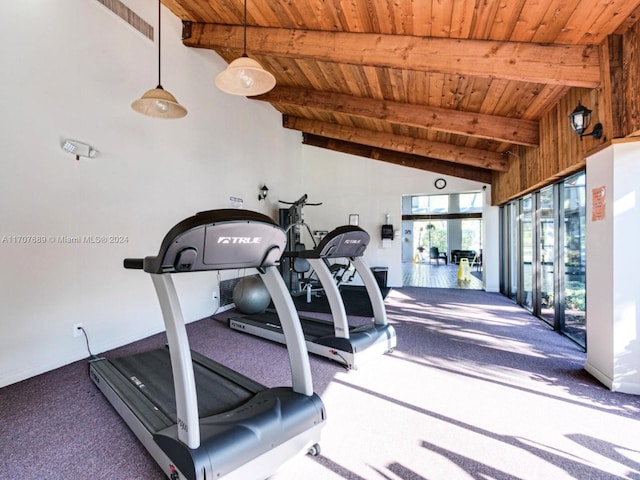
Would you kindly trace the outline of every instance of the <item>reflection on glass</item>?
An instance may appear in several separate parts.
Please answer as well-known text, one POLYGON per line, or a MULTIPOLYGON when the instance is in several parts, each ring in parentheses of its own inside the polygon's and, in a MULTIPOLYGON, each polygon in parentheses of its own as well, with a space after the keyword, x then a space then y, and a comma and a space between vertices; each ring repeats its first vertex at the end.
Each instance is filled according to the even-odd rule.
POLYGON ((465 193, 459 195, 459 211, 467 213, 474 212, 482 212, 483 206, 482 195, 479 191, 474 193, 465 193))
POLYGON ((480 239, 481 240, 481 219, 465 219, 461 221, 462 229, 462 235, 461 248, 464 250, 473 250, 479 254, 481 249, 480 239))
POLYGON ((517 296, 517 267, 518 263, 517 246, 518 245, 517 241, 518 237, 517 232, 517 203, 512 203, 508 205, 509 211, 508 215, 509 227, 509 275, 509 286, 510 284, 509 297, 515 300, 517 296))
POLYGON ((446 214, 449 210, 449 195, 430 195, 428 196, 416 196, 412 197, 411 213, 415 215, 420 214, 446 214))
POLYGON ((414 221, 413 228, 417 235, 414 235, 414 250, 418 252, 421 261, 427 263, 429 260, 430 247, 437 247, 440 253, 447 253, 447 220, 432 220, 430 221, 414 221))
POLYGON ((554 271, 555 239, 554 208, 553 187, 548 187, 540 192, 540 206, 539 245, 540 273, 540 315, 544 320, 553 325, 555 314, 555 308, 554 289, 555 281, 554 271))
POLYGON ((522 306, 531 311, 533 310, 533 270, 532 266, 533 254, 532 224, 533 216, 533 204, 531 194, 522 199, 521 203, 520 228, 521 233, 522 283, 522 306))
POLYGON ((568 179, 564 183, 564 265, 565 274, 564 291, 564 333, 583 346, 586 344, 585 332, 586 284, 586 198, 585 175, 582 173, 568 179))

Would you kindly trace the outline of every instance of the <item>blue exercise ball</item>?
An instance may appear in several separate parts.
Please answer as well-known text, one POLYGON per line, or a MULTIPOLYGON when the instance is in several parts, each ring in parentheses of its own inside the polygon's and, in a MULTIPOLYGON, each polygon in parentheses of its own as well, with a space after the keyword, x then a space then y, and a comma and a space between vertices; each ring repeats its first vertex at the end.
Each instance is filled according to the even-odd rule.
POLYGON ((233 301, 239 311, 246 314, 256 314, 263 313, 270 304, 271 298, 269 293, 261 278, 257 276, 252 276, 241 279, 233 289, 233 301))

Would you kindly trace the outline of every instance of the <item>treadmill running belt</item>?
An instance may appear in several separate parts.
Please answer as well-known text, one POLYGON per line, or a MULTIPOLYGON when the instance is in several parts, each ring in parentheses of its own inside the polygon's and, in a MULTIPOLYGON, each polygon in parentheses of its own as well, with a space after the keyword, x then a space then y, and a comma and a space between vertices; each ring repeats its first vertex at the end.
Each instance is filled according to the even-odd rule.
MULTIPOLYGON (((322 319, 311 318, 300 315, 299 318, 303 331, 304 336, 306 341, 313 341, 319 338, 335 335, 335 327, 333 322, 322 319)), ((277 313, 272 310, 266 310, 265 312, 255 315, 242 317, 242 320, 259 325, 261 324, 273 328, 281 332, 281 324, 277 313)))
MULTIPOLYGON (((171 362, 168 348, 163 348, 111 360, 112 364, 120 371, 122 375, 134 384, 142 394, 146 397, 163 413, 175 423, 177 419, 171 362)), ((230 410, 244 403, 250 398, 254 396, 255 392, 241 386, 220 374, 202 366, 198 362, 193 361, 195 379, 198 402, 198 413, 201 418, 230 410)))
POLYGON ((305 318, 300 317, 300 321, 303 328, 304 335, 307 340, 313 340, 324 337, 329 336, 335 336, 335 328, 333 323, 329 323, 322 320, 305 318))

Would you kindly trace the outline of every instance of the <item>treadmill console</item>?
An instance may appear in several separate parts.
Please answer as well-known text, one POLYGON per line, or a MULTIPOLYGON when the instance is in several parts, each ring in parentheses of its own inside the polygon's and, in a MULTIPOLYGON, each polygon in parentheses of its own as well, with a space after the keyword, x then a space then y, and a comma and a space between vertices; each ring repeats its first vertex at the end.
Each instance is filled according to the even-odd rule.
MULTIPOLYGON (((170 273, 249 268, 264 268, 278 264, 286 243, 286 235, 283 229, 268 217, 257 212, 234 209, 222 209, 199 213, 175 225, 164 238, 158 255, 145 258, 143 263, 145 271, 149 273, 170 273)), ((133 259, 126 259, 125 266, 132 265, 133 259)))
POLYGON ((362 256, 366 249, 370 240, 369 234, 364 230, 358 226, 346 225, 337 228, 328 233, 322 240, 317 247, 312 250, 298 252, 300 257, 311 258, 353 258, 362 256))

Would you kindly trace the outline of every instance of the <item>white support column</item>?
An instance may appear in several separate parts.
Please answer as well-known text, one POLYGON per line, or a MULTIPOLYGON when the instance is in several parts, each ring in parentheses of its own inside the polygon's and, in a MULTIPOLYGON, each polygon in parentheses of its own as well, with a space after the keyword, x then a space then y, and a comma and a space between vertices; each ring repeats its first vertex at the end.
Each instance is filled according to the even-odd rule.
POLYGON ((586 260, 587 310, 587 359, 585 369, 613 391, 640 394, 640 282, 638 278, 640 264, 634 256, 640 237, 640 140, 613 140, 611 145, 587 158, 586 260))

